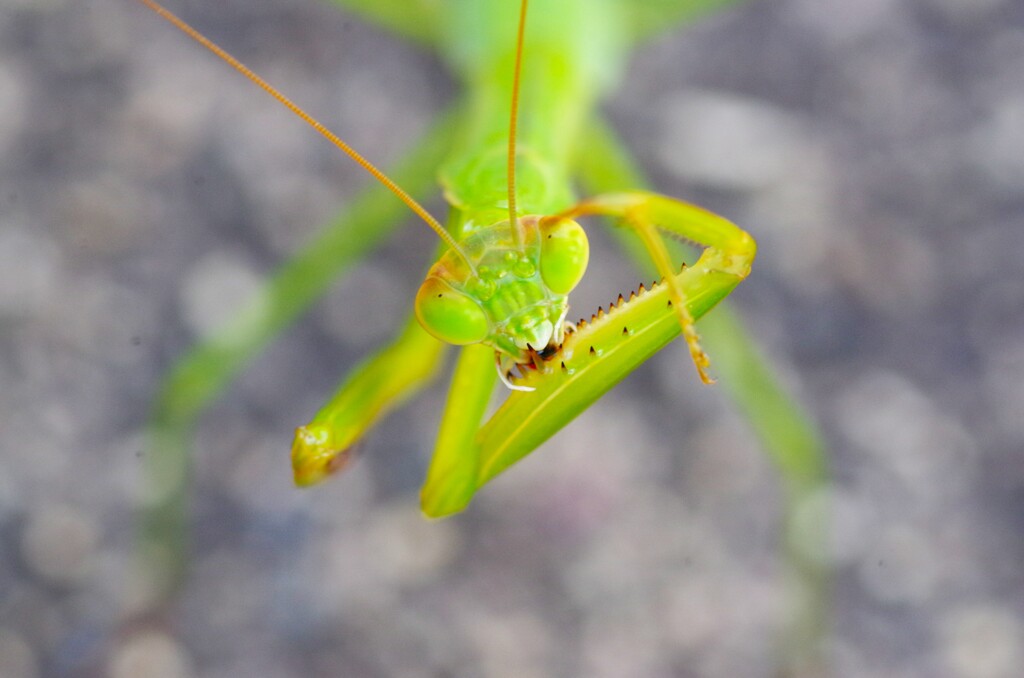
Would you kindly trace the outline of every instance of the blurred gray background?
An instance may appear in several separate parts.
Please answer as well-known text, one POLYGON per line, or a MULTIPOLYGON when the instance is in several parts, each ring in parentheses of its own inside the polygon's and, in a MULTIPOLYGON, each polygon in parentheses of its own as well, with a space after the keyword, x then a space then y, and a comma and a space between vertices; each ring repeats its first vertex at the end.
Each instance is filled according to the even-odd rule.
MULTIPOLYGON (((148 625, 134 621, 150 595, 130 572, 137 510, 153 498, 141 489, 147 408, 163 372, 368 180, 348 162, 228 68, 129 0, 1 0, 0 16, 0 676, 239 677, 245 676, 752 677, 772 675, 786 605, 778 478, 720 389, 701 387, 682 347, 673 344, 518 467, 485 489, 463 515, 438 523, 421 519, 416 500, 436 429, 443 383, 381 424, 350 473, 309 491, 292 487, 287 457, 292 430, 313 414, 342 375, 397 328, 417 287, 434 236, 413 221, 257 360, 204 418, 195 448, 191 565, 179 597, 148 625)), ((810 555, 835 567, 832 615, 825 650, 832 676, 1013 678, 1024 664, 1024 7, 1020 0, 776 0, 750 3, 647 44, 607 109, 661 191, 700 202, 744 225, 762 245, 754 272, 734 300, 780 373, 822 428, 830 448, 835 482, 810 513, 831 501, 829 544, 810 555)), ((180 0, 173 7, 383 165, 399 157, 457 90, 436 58, 313 0, 180 0)), ((581 317, 640 281, 597 229, 593 271, 571 314, 581 317)))

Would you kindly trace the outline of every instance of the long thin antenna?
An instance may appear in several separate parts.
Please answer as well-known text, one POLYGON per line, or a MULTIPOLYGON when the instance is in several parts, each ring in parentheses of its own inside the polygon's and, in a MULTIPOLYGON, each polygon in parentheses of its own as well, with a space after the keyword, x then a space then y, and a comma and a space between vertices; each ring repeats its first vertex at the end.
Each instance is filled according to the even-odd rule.
POLYGON ((513 81, 509 133, 507 175, 509 219, 514 243, 518 249, 521 244, 521 234, 516 213, 516 185, 515 181, 516 167, 516 142, 519 96, 524 39, 528 0, 522 0, 520 10, 513 81))
POLYGON ((475 274, 475 267, 449 232, 442 227, 418 202, 374 165, 334 133, 254 72, 205 36, 154 0, 138 0, 143 4, 221 59, 269 94, 351 158, 394 194, 431 227, 444 242, 463 259, 475 274))

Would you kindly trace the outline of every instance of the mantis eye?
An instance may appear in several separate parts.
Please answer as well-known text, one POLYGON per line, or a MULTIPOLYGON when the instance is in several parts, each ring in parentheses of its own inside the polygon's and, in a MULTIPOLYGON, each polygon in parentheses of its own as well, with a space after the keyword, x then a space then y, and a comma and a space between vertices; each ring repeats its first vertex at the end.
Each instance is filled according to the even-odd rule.
POLYGON ((540 272, 544 282, 551 291, 557 294, 566 294, 575 288, 585 273, 589 258, 589 243, 583 228, 574 220, 564 219, 551 224, 543 224, 540 229, 541 243, 540 272))
POLYGON ((486 315, 478 302, 466 294, 455 289, 439 278, 429 276, 421 286, 415 299, 415 313, 424 329, 439 340, 455 345, 464 345, 482 342, 489 334, 489 323, 486 315))

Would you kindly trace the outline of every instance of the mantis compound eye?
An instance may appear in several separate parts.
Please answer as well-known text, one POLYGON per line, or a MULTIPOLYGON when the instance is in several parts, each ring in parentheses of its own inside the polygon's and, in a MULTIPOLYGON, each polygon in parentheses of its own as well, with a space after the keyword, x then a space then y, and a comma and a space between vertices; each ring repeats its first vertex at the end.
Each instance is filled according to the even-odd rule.
POLYGON ((563 219, 553 223, 543 223, 540 227, 541 248, 540 267, 541 276, 549 289, 554 293, 563 295, 575 288, 585 273, 589 258, 589 242, 583 229, 575 220, 563 219))
POLYGON ((428 277, 421 286, 415 299, 415 313, 423 328, 436 338, 447 343, 455 345, 466 345, 481 342, 489 336, 489 324, 486 314, 477 301, 466 294, 455 289, 438 277, 428 277))

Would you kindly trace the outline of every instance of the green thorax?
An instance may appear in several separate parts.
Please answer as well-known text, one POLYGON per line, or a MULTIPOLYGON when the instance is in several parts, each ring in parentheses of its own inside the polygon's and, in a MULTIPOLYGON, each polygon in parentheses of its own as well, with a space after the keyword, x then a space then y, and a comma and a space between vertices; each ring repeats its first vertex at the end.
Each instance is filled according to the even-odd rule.
MULTIPOLYGON (((521 82, 516 181, 518 214, 551 214, 572 204, 569 167, 586 116, 598 97, 615 82, 622 58, 621 31, 617 16, 618 3, 611 0, 531 0, 526 26, 521 82)), ((507 217, 507 147, 519 3, 513 0, 449 0, 448 37, 443 42, 445 55, 468 89, 466 125, 453 153, 441 169, 441 181, 450 205, 462 214, 465 224, 456 237, 507 217)))

